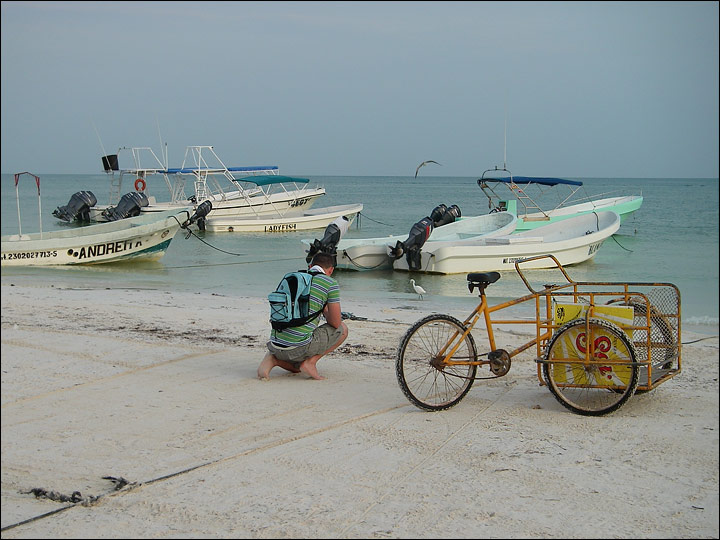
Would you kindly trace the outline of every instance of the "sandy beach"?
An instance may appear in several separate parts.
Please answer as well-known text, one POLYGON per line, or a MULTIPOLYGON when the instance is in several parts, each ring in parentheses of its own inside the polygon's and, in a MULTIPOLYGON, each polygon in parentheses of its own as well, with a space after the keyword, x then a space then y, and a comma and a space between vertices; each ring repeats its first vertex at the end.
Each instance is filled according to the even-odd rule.
MULTIPOLYGON (((505 378, 477 382, 464 400, 451 410, 435 413, 423 412, 409 403, 399 388, 393 369, 400 338, 411 323, 435 310, 431 301, 401 299, 382 302, 343 298, 342 310, 351 314, 348 341, 318 364, 322 382, 275 368, 266 382, 255 377, 268 334, 267 299, 135 289, 88 289, 59 285, 30 286, 2 277, 2 538, 718 538, 718 338, 683 331, 683 373, 652 391, 634 397, 614 415, 586 418, 564 409, 537 379, 533 350, 517 357, 505 378)), ((527 335, 505 328, 496 337, 507 348, 527 340, 527 335)))

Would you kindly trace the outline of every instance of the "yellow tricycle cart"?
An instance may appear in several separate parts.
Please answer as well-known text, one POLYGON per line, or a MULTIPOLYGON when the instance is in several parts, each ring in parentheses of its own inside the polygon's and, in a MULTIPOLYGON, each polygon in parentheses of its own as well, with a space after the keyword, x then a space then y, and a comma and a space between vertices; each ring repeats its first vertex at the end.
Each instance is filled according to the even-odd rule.
POLYGON ((518 261, 514 266, 531 294, 493 306, 488 305, 485 289, 500 278, 499 272, 472 273, 467 276, 469 290, 479 289, 480 303, 464 321, 442 314, 433 314, 414 323, 402 338, 396 358, 396 373, 401 390, 414 405, 427 410, 442 410, 456 405, 467 394, 475 380, 502 377, 510 370, 511 358, 532 347, 536 347, 537 376, 542 385, 546 385, 561 404, 573 412, 585 415, 604 415, 617 410, 636 392, 648 392, 681 372, 681 326, 680 293, 675 285, 667 283, 574 282, 553 255, 543 255, 518 261), (564 283, 546 285, 540 290, 533 289, 522 270, 522 265, 546 257, 551 258, 563 277, 564 283), (535 337, 514 350, 510 351, 496 347, 493 324, 512 325, 533 325, 535 337), (492 317, 493 313, 520 304, 533 304, 535 318, 502 320, 492 317), (479 354, 472 332, 481 317, 485 323, 489 349, 479 354), (478 376, 478 367, 488 367, 487 376, 478 376))

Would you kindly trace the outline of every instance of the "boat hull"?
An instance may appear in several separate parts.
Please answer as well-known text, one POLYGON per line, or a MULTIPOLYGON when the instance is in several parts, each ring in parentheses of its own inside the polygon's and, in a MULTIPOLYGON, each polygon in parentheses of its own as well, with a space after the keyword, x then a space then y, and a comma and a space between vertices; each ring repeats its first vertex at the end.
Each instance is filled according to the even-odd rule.
MULTIPOLYGON (((320 187, 268 194, 259 189, 256 193, 242 194, 238 192, 231 192, 222 197, 210 197, 209 199, 213 205, 212 216, 218 219, 240 219, 260 217, 277 217, 289 213, 295 213, 309 210, 317 200, 326 193, 325 189, 320 187)), ((140 209, 141 215, 148 214, 154 214, 165 211, 184 208, 186 205, 167 202, 163 203, 156 202, 140 209)), ((101 214, 110 205, 101 205, 90 208, 90 221, 102 222, 107 220, 101 214)))
POLYGON ((59 231, 2 237, 1 262, 3 266, 36 266, 87 265, 118 262, 141 259, 146 260, 158 259, 162 257, 180 228, 180 224, 189 218, 189 210, 167 212, 158 216, 141 216, 122 220, 59 231))
MULTIPOLYGON (((345 270, 354 270, 358 271, 380 269, 392 269, 394 259, 390 255, 390 248, 394 247, 398 241, 402 242, 408 239, 408 234, 374 238, 342 239, 337 246, 337 268, 345 270)), ((435 228, 427 241, 445 241, 456 240, 469 236, 486 238, 495 236, 511 234, 517 225, 517 218, 512 214, 505 212, 460 218, 454 222, 435 228)), ((303 243, 310 244, 305 239, 303 243)))
MULTIPOLYGON (((594 257, 606 239, 619 230, 621 222, 619 215, 614 212, 597 212, 573 217, 529 231, 471 242, 442 243, 436 244, 427 241, 421 252, 420 272, 442 274, 456 274, 460 273, 515 270, 515 262, 528 257, 551 254, 564 266, 582 263, 594 257)), ((544 258, 527 264, 524 268, 550 268, 556 265, 550 258, 544 258)), ((400 258, 393 262, 393 269, 401 271, 411 271, 406 258, 400 258)))
POLYGON ((381 239, 376 243, 368 243, 351 246, 343 248, 338 243, 336 269, 363 271, 365 270, 386 269, 392 268, 392 260, 389 255, 389 247, 394 245, 398 241, 406 240, 407 235, 403 236, 391 236, 381 239))
POLYGON ((324 228, 339 217, 347 217, 351 223, 362 210, 363 204, 353 204, 333 206, 309 210, 301 212, 288 212, 285 216, 269 215, 243 218, 227 217, 217 217, 214 208, 205 220, 205 230, 215 232, 252 232, 283 233, 324 228))

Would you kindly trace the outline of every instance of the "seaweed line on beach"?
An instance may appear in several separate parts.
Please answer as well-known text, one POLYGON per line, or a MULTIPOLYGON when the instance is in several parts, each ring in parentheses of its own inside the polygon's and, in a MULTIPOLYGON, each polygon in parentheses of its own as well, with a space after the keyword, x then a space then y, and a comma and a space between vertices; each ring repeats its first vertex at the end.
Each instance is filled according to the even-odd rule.
MULTIPOLYGON (((158 340, 183 342, 190 341, 193 345, 200 346, 205 345, 254 346, 262 340, 260 336, 247 334, 237 336, 229 335, 219 328, 204 329, 198 328, 176 330, 168 327, 140 325, 128 326, 121 324, 113 326, 94 324, 92 319, 77 325, 90 332, 95 333, 102 333, 109 336, 113 336, 130 333, 136 336, 150 337, 158 340)), ((31 326, 34 331, 41 328, 57 331, 64 331, 63 326, 33 321, 32 326, 22 322, 9 321, 5 317, 2 322, 2 327, 14 328, 13 327, 31 326)))

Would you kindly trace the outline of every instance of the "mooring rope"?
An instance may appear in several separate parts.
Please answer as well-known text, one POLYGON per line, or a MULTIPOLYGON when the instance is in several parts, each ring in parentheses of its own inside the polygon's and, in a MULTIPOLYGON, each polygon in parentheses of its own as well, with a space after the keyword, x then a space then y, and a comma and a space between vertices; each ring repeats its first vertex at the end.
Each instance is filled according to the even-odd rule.
POLYGON ((359 215, 376 223, 387 226, 392 227, 392 225, 378 221, 368 217, 367 215, 361 212, 357 215, 359 215))
POLYGON ((634 251, 627 248, 626 248, 619 243, 615 236, 616 235, 612 235, 612 239, 623 249, 629 252, 633 252, 634 251))
POLYGON ((374 266, 365 266, 358 263, 353 260, 353 258, 348 255, 345 251, 343 256, 348 258, 353 265, 361 269, 367 270, 371 270, 376 269, 385 264, 386 264, 386 261, 383 261, 374 266))

